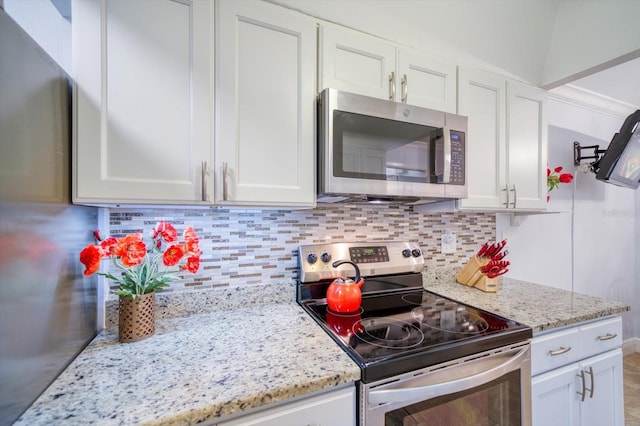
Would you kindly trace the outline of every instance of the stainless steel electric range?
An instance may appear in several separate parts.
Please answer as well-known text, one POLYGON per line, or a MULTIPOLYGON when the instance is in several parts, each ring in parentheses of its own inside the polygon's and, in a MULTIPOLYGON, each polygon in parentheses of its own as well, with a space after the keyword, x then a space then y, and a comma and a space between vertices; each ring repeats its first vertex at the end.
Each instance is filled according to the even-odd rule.
POLYGON ((309 245, 299 247, 299 265, 298 302, 361 368, 361 380, 359 384, 359 423, 366 426, 424 424, 429 417, 429 424, 473 424, 530 425, 530 327, 425 290, 422 275, 425 264, 421 249, 417 244, 409 242, 358 242, 309 245), (357 264, 363 279, 361 309, 350 313, 331 312, 327 305, 326 292, 332 280, 339 277, 354 277, 355 269, 349 264, 332 267, 333 262, 346 259, 357 264), (462 419, 460 408, 466 406, 462 419), (435 414, 442 423, 433 421, 435 414))

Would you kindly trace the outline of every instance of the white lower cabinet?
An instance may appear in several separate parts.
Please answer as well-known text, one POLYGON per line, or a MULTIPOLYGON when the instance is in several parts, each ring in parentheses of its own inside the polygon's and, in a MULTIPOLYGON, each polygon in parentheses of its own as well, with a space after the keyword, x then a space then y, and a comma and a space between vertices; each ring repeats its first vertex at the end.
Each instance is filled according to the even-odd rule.
POLYGON ((355 386, 349 387, 306 398, 231 420, 218 423, 218 426, 254 426, 299 426, 303 425, 324 426, 354 426, 356 421, 355 408, 356 410, 355 386))
POLYGON ((567 425, 599 425, 624 426, 624 412, 621 339, 621 317, 616 317, 609 319, 580 325, 564 330, 534 337, 532 345, 532 403, 533 425, 547 426, 552 425, 562 426, 567 425))

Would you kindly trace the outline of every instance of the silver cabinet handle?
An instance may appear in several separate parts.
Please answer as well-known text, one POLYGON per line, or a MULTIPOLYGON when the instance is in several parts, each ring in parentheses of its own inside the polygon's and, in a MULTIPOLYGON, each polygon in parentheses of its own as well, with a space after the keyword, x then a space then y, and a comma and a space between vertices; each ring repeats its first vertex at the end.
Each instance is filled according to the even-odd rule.
POLYGON ((202 197, 202 201, 208 201, 209 197, 208 196, 208 180, 210 173, 208 166, 207 161, 203 161, 202 164, 201 181, 202 197))
POLYGON ((551 350, 547 353, 551 356, 555 356, 563 354, 568 352, 572 349, 569 345, 569 347, 560 347, 559 349, 553 350, 551 350))
POLYGON ((516 186, 514 183, 513 188, 512 190, 514 194, 513 208, 516 208, 517 198, 516 186))
POLYGON ((617 337, 617 333, 610 334, 612 333, 607 333, 606 335, 600 336, 597 337, 597 340, 602 341, 610 340, 615 338, 617 337))
POLYGON ((506 192, 506 202, 502 204, 505 205, 508 209, 510 202, 509 191, 508 186, 505 186, 505 188, 501 190, 504 192, 506 192))
POLYGON ((395 74, 392 70, 390 77, 389 78, 389 100, 395 101, 396 94, 395 79, 395 74))
POLYGON ((228 199, 228 169, 227 162, 223 162, 223 201, 227 201, 228 199))
POLYGON ((581 402, 585 402, 584 401, 586 397, 586 382, 584 369, 579 372, 581 373, 576 375, 577 377, 581 378, 582 384, 582 391, 577 391, 577 394, 581 396, 581 402))
POLYGON ((595 384, 594 380, 594 376, 592 367, 590 365, 589 370, 590 371, 585 371, 585 373, 590 375, 590 388, 586 388, 586 384, 585 386, 586 390, 589 390, 590 394, 590 398, 593 398, 594 392, 594 384, 595 384))
POLYGON ((407 103, 408 93, 408 79, 406 74, 404 74, 401 80, 402 90, 402 103, 407 103))

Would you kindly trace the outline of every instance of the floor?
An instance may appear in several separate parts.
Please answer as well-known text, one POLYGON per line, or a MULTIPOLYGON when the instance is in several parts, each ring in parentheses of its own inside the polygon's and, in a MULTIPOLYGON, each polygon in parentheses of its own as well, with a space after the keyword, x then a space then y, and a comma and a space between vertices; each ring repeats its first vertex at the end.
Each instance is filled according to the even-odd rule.
POLYGON ((624 357, 623 365, 624 385, 625 421, 625 426, 640 426, 640 352, 635 352, 624 357))

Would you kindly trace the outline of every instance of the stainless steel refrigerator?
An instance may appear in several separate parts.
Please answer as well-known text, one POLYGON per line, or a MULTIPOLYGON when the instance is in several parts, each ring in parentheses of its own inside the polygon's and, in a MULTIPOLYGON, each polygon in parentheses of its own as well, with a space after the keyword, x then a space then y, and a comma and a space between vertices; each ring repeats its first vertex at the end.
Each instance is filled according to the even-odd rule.
POLYGON ((96 334, 96 281, 82 276, 83 269, 78 260, 79 251, 92 240, 92 231, 97 227, 97 208, 70 205, 71 100, 68 75, 0 8, 0 426, 13 423, 74 358, 96 334))

